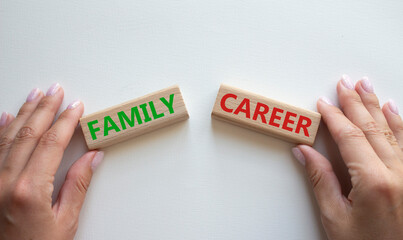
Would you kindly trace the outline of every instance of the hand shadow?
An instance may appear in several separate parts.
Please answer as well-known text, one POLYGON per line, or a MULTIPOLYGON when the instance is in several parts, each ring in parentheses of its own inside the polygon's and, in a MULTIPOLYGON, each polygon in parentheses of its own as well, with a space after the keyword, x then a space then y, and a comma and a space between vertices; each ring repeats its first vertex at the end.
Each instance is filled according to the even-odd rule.
POLYGON ((334 171, 340 183, 343 195, 347 197, 352 188, 351 178, 348 172, 348 169, 341 156, 337 146, 335 142, 330 134, 328 129, 326 125, 322 121, 320 125, 316 140, 316 145, 324 145, 319 149, 324 149, 327 153, 322 153, 331 163, 334 171))
POLYGON ((88 151, 82 131, 80 126, 76 127, 76 128, 71 140, 67 147, 65 151, 59 167, 55 175, 54 184, 54 190, 52 196, 52 204, 54 204, 57 199, 60 190, 65 180, 65 177, 72 164, 88 151))
MULTIPOLYGON (((289 152, 290 159, 293 158, 291 151, 291 147, 294 146, 292 143, 288 143, 283 140, 260 133, 228 123, 212 118, 211 122, 212 130, 215 134, 219 134, 221 138, 230 139, 237 139, 243 143, 241 144, 249 144, 258 148, 263 148, 268 154, 272 153, 278 154, 282 152, 289 152)), ((322 226, 319 207, 317 205, 316 200, 312 191, 312 188, 310 183, 305 176, 305 171, 303 167, 296 161, 292 161, 295 165, 296 170, 302 177, 305 181, 306 189, 311 192, 310 197, 311 204, 313 212, 316 217, 316 225, 320 227, 318 227, 318 233, 323 239, 327 239, 326 234, 322 226)), ((328 135, 328 131, 327 133, 322 132, 321 136, 322 135, 328 135)), ((247 161, 251 161, 251 159, 247 159, 247 161)))
MULTIPOLYGON (((170 138, 177 137, 184 139, 184 144, 180 146, 176 145, 172 146, 173 148, 177 148, 173 154, 176 154, 176 150, 180 151, 179 148, 186 147, 187 141, 186 142, 188 131, 188 121, 183 121, 162 128, 122 142, 108 147, 103 148, 100 150, 106 151, 113 156, 119 153, 128 152, 126 153, 135 152, 141 149, 150 149, 150 151, 155 151, 154 147, 156 142, 166 143, 170 138)), ((66 175, 72 164, 84 154, 89 151, 86 144, 85 139, 80 126, 78 126, 75 131, 69 144, 65 151, 59 167, 55 175, 54 186, 54 190, 52 196, 53 205, 57 199, 60 190, 65 180, 66 175)), ((133 158, 127 157, 122 161, 133 161, 133 158)), ((163 161, 164 159, 155 158, 155 161, 163 161)), ((141 162, 148 165, 149 161, 148 161, 141 162)))

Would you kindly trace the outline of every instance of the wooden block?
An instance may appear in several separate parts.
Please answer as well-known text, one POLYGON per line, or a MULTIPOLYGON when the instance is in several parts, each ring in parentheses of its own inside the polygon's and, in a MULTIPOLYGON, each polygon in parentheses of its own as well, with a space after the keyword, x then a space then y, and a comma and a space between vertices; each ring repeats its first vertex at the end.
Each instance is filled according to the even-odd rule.
POLYGON ((141 135, 160 128, 189 118, 180 90, 178 86, 173 86, 144 96, 103 110, 83 117, 80 120, 81 125, 88 148, 93 149, 109 146, 123 141, 133 137, 141 135))
POLYGON ((261 96, 250 92, 223 84, 220 88, 212 112, 212 116, 218 119, 248 128, 292 142, 313 145, 320 121, 321 116, 319 113, 307 110, 261 96))

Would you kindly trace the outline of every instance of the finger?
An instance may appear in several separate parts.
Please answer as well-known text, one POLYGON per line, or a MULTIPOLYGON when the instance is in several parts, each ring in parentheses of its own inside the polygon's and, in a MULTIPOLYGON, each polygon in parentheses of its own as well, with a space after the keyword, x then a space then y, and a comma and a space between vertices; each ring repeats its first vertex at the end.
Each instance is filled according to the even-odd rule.
POLYGON ((309 178, 313 188, 313 190, 323 217, 333 219, 339 214, 345 215, 346 209, 349 203, 343 195, 342 193, 340 184, 335 174, 329 161, 321 154, 311 147, 306 145, 300 145, 293 148, 292 151, 294 155, 301 164, 305 166, 306 172, 309 178))
POLYGON ((95 169, 103 159, 104 153, 102 152, 91 151, 83 155, 80 159, 75 162, 69 170, 67 174, 65 182, 60 190, 58 198, 53 208, 61 224, 68 224, 72 222, 76 224, 76 220, 78 220, 79 213, 84 202, 87 190, 91 181, 92 176, 95 169))
POLYGON ((46 96, 42 98, 37 107, 28 120, 23 125, 15 137, 14 141, 4 162, 4 166, 9 170, 10 177, 12 176, 16 177, 21 171, 24 168, 42 135, 49 129, 62 102, 64 93, 63 90, 57 82, 48 89, 46 96))
POLYGON ((356 126, 348 119, 345 116, 340 109, 333 105, 331 103, 327 98, 323 97, 317 102, 317 107, 322 116, 322 118, 327 125, 329 130, 339 149, 343 159, 350 171, 350 175, 370 171, 369 166, 374 168, 381 167, 386 167, 380 161, 378 157, 369 143, 361 129, 356 126))
POLYGON ((365 107, 373 118, 386 138, 386 139, 390 144, 395 151, 395 153, 400 157, 398 158, 403 159, 403 155, 401 150, 393 133, 388 124, 384 114, 380 108, 379 101, 374 91, 373 87, 371 83, 367 77, 363 77, 356 85, 355 88, 361 99, 365 107))
POLYGON ((0 136, 2 135, 10 124, 15 118, 13 115, 7 112, 3 112, 0 118, 0 136))
MULTIPOLYGON (((8 153, 11 146, 17 133, 23 125, 32 114, 36 108, 43 96, 43 93, 37 87, 30 92, 25 102, 20 109, 16 117, 3 132, 0 139, 0 164, 3 163, 5 158, 8 153)), ((2 170, 5 170, 3 166, 2 170)))
POLYGON ((84 109, 83 104, 77 100, 70 104, 64 112, 60 116, 53 125, 41 138, 36 148, 32 154, 31 158, 26 167, 26 171, 28 171, 30 176, 35 176, 43 174, 46 174, 50 176, 54 176, 62 158, 64 152, 74 132, 79 120, 83 113, 84 109))
POLYGON ((382 108, 382 112, 383 112, 388 124, 393 132, 396 138, 400 148, 403 149, 403 122, 401 117, 400 117, 398 109, 396 103, 392 100, 390 99, 382 108))
POLYGON ((375 152, 379 157, 386 165, 390 167, 393 163, 399 161, 390 143, 386 139, 384 135, 381 131, 377 123, 369 113, 363 104, 360 97, 356 91, 354 90, 354 86, 348 76, 343 75, 342 79, 338 82, 337 89, 340 104, 346 117, 355 125, 362 130, 362 131, 375 152))

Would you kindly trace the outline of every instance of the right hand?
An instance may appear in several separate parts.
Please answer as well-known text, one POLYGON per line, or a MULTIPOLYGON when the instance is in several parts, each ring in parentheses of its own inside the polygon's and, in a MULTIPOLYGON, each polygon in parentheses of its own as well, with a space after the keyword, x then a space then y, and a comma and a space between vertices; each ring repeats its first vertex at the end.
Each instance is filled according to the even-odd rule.
POLYGON ((317 107, 329 129, 330 133, 336 142, 351 177, 352 188, 347 197, 342 194, 340 184, 329 161, 314 149, 305 145, 300 145, 293 149, 293 153, 300 162, 305 165, 307 175, 311 181, 321 214, 322 222, 329 239, 334 240, 403 240, 403 123, 396 106, 392 100, 380 108, 378 100, 368 79, 364 78, 354 86, 346 75, 342 77, 337 86, 339 101, 343 111, 331 104, 325 97, 318 101, 317 107))

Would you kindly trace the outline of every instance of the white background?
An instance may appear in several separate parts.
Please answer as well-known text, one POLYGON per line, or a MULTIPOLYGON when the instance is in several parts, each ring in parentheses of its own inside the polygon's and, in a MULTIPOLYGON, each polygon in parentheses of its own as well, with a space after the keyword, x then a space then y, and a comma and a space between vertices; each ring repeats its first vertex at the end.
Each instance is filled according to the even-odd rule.
MULTIPOLYGON (((335 86, 342 73, 349 74, 355 81, 365 75, 370 78, 383 104, 390 97, 403 107, 402 89, 403 85, 403 1, 262 1, 220 0, 186 1, 154 0, 150 1, 52 0, 33 1, 3 0, 0 5, 0 110, 16 114, 31 89, 38 86, 45 91, 54 82, 60 82, 66 91, 63 109, 74 99, 79 98, 84 102, 87 114, 174 84, 180 85, 190 116, 189 120, 105 149, 105 159, 95 173, 81 215, 76 239, 176 239, 325 239, 313 193, 301 167, 293 158, 290 150, 293 145, 258 133, 211 119, 210 115, 219 85, 223 82, 301 107, 316 111, 316 100, 323 95, 337 102, 335 86)), ((77 130, 59 169, 55 185, 57 192, 68 168, 86 149, 82 133, 77 130)), ((339 162, 334 143, 330 140, 325 126, 321 125, 315 148, 339 162)))

